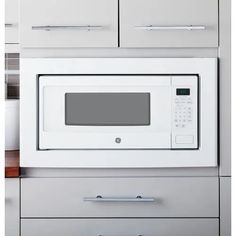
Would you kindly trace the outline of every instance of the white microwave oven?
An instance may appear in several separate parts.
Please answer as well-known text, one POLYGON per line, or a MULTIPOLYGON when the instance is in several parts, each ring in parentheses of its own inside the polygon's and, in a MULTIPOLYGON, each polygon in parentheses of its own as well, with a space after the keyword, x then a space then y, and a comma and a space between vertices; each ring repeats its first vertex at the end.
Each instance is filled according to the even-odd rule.
POLYGON ((90 168, 101 167, 128 168, 133 167, 144 168, 202 166, 217 166, 217 60, 213 58, 137 59, 91 59, 34 59, 22 59, 21 66, 21 167, 67 167, 90 168))
POLYGON ((39 112, 39 141, 38 139, 39 150, 102 149, 198 149, 198 75, 42 75, 38 77, 39 88, 39 98, 38 102, 39 112))

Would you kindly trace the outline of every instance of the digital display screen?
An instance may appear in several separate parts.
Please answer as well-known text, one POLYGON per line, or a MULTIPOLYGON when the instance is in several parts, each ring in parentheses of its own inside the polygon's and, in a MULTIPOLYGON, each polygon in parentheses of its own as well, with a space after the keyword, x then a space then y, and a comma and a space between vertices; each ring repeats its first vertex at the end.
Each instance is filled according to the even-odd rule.
POLYGON ((176 95, 181 96, 189 96, 190 94, 190 89, 188 88, 177 88, 176 91, 176 95))
POLYGON ((65 93, 65 125, 90 126, 138 126, 150 125, 150 93, 65 93))

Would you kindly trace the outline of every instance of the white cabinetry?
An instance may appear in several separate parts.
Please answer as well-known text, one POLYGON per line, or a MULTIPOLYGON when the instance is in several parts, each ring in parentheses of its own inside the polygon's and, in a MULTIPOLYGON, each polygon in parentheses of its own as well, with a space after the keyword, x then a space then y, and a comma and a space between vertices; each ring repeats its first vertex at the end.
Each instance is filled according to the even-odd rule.
POLYGON ((130 235, 139 236, 177 236, 218 236, 219 221, 216 219, 69 219, 26 219, 22 220, 21 235, 24 236, 55 236, 53 235, 62 236, 66 235, 75 236, 124 236, 130 235))
POLYGON ((23 178, 21 184, 21 236, 28 236, 33 235, 37 236, 66 235, 74 236, 81 235, 97 236, 102 235, 120 236, 135 235, 152 236, 150 235, 181 236, 219 236, 219 200, 218 196, 219 190, 219 183, 217 177, 181 177, 169 178, 165 177, 129 178, 104 178, 23 178))
POLYGON ((5 3, 5 34, 6 52, 9 53, 14 52, 14 53, 19 51, 18 45, 19 41, 19 35, 18 37, 19 31, 19 0, 6 0, 5 3))
POLYGON ((218 182, 218 178, 182 178, 177 178, 28 178, 22 179, 21 190, 21 213, 22 217, 56 217, 54 218, 63 217, 219 217, 218 182))
POLYGON ((118 0, 62 0, 58 1, 52 0, 42 0, 38 1, 26 0, 21 0, 20 8, 21 16, 21 23, 20 34, 21 46, 24 48, 29 48, 33 47, 38 48, 62 48, 85 47, 118 47, 118 0))
POLYGON ((184 47, 218 47, 218 0, 134 0, 120 0, 120 13, 121 47, 184 47))
POLYGON ((19 225, 20 221, 20 209, 19 205, 20 200, 19 191, 19 178, 6 178, 5 181, 5 233, 6 231, 5 236, 19 236, 20 234, 20 229, 19 225))
POLYGON ((25 0, 21 0, 20 7, 21 18, 20 39, 22 48, 61 48, 102 47, 143 48, 152 47, 161 48, 165 47, 174 48, 207 48, 218 47, 218 1, 216 0, 143 0, 102 0, 98 1, 94 0, 43 0, 39 1, 25 0))

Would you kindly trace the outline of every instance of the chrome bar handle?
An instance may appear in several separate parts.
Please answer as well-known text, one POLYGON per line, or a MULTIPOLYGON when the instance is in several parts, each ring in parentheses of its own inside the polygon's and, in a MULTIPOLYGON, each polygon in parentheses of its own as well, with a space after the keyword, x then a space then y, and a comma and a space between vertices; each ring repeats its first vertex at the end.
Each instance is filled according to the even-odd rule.
POLYGON ((70 25, 72 26, 67 25, 69 26, 63 25, 45 25, 41 26, 32 26, 32 30, 43 30, 48 31, 65 30, 84 30, 88 31, 95 30, 100 30, 104 29, 104 26, 96 25, 82 25, 74 26, 70 25))
POLYGON ((154 30, 158 31, 165 30, 186 30, 190 31, 195 30, 206 30, 206 26, 202 25, 193 25, 177 26, 178 25, 174 26, 158 26, 152 25, 148 25, 146 26, 135 26, 135 29, 151 31, 154 30))
POLYGON ((10 28, 18 25, 15 23, 5 23, 5 27, 10 28))
POLYGON ((99 195, 95 197, 86 197, 83 199, 84 201, 93 202, 154 202, 155 200, 155 198, 144 197, 140 196, 134 197, 103 197, 100 195, 99 195))

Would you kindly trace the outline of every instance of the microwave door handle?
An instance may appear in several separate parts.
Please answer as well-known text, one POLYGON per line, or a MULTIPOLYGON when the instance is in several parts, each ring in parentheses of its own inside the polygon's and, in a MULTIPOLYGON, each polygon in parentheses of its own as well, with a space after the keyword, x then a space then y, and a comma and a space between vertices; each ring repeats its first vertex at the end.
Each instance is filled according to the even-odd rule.
POLYGON ((176 30, 186 30, 190 31, 195 30, 206 30, 206 26, 204 25, 193 25, 177 26, 173 25, 167 26, 159 26, 151 25, 148 25, 144 26, 135 26, 135 29, 142 30, 153 31, 176 30))
POLYGON ((89 202, 155 202, 155 198, 149 197, 144 197, 140 196, 134 197, 103 197, 100 195, 99 195, 95 197, 86 197, 82 200, 89 202))

